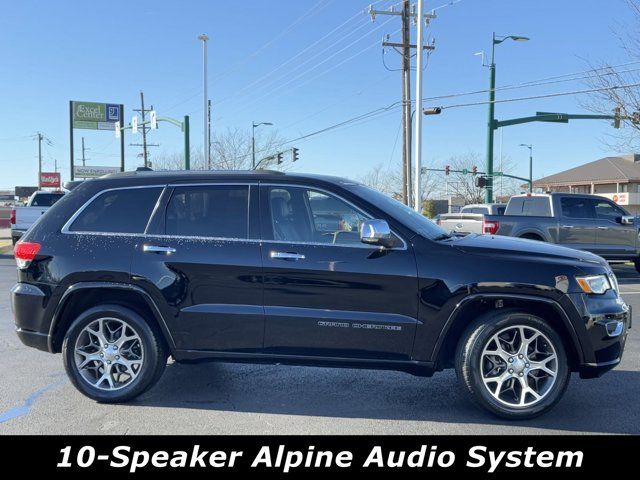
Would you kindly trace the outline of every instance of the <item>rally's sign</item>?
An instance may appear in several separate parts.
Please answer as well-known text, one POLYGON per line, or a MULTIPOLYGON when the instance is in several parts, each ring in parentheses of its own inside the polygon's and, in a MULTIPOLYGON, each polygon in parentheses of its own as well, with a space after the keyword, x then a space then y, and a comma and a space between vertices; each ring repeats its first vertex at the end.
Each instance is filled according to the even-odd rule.
POLYGON ((56 172, 41 172, 40 177, 40 187, 60 188, 61 184, 61 177, 60 173, 56 172))
POLYGON ((115 104, 90 102, 72 101, 72 116, 73 128, 83 129, 104 130, 113 130, 115 123, 122 120, 122 116, 121 105, 115 104))
POLYGON ((80 178, 96 178, 105 175, 119 172, 120 168, 116 167, 106 166, 74 166, 74 176, 80 178))

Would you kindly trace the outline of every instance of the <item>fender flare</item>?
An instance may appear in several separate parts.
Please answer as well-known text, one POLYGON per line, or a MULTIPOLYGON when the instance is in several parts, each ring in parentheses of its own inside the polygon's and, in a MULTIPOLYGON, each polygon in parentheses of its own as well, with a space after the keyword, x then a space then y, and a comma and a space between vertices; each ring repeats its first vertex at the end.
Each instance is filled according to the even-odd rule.
POLYGON ((558 312, 566 329, 569 333, 572 346, 574 347, 578 356, 578 363, 583 365, 585 356, 580 338, 574 326, 565 310, 557 301, 544 297, 534 295, 518 294, 482 293, 477 293, 465 297, 458 302, 449 316, 439 336, 434 348, 432 355, 432 361, 437 362, 441 352, 441 348, 446 340, 450 329, 453 324, 465 305, 471 301, 483 299, 510 299, 523 300, 531 302, 545 303, 553 308, 558 312))
POLYGON ((115 289, 131 291, 140 295, 154 314, 159 325, 162 333, 172 353, 175 353, 176 347, 173 337, 160 310, 150 294, 140 287, 125 283, 107 282, 78 282, 67 287, 60 299, 55 309, 49 329, 48 340, 47 339, 49 351, 53 352, 53 341, 55 328, 59 322, 61 314, 71 295, 80 290, 93 289, 115 289))

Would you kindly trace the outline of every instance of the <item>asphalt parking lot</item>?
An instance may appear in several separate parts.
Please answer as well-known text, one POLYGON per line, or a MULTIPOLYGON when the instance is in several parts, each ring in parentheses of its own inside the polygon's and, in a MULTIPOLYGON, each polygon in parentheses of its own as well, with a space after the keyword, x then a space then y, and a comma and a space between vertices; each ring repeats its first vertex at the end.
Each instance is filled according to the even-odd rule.
MULTIPOLYGON (((3 363, 0 373, 0 434, 367 434, 469 434, 640 433, 640 334, 637 327, 631 331, 623 362, 616 369, 599 379, 583 380, 574 375, 566 395, 557 407, 544 417, 525 422, 511 423, 495 419, 472 405, 461 393, 454 372, 444 372, 427 379, 395 372, 277 366, 260 366, 227 364, 169 365, 158 385, 135 401, 124 405, 103 405, 95 403, 77 392, 66 378, 60 355, 52 355, 23 346, 14 333, 8 293, 15 280, 15 263, 12 257, 0 256, 0 353, 3 363)), ((640 313, 640 276, 630 266, 615 266, 624 299, 640 313)))

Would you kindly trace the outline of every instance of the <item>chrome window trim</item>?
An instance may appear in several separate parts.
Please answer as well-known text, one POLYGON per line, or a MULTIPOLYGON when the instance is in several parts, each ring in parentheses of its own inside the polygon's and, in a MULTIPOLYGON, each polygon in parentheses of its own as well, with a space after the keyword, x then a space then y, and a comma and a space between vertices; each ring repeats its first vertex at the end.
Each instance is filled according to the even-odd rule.
MULTIPOLYGON (((113 236, 155 238, 166 238, 206 240, 234 242, 262 243, 264 242, 291 245, 331 246, 335 247, 360 248, 371 250, 377 250, 382 248, 362 243, 350 244, 339 244, 316 242, 295 242, 282 240, 246 239, 219 237, 171 235, 163 234, 151 234, 147 233, 148 226, 155 213, 164 192, 168 188, 199 186, 244 186, 291 187, 304 188, 321 192, 336 197, 369 219, 375 218, 338 194, 324 188, 311 185, 298 183, 265 183, 257 181, 245 182, 214 182, 209 181, 200 183, 175 183, 118 187, 102 190, 96 193, 79 208, 62 227, 61 232, 62 234, 113 236), (96 198, 105 193, 113 191, 133 189, 140 189, 142 188, 162 188, 144 231, 140 233, 110 232, 77 231, 68 230, 75 220, 96 198)), ((392 229, 391 232, 403 243, 402 247, 395 247, 386 250, 407 250, 407 243, 402 236, 392 229)))
POLYGON ((133 236, 139 236, 144 234, 151 216, 148 221, 143 232, 139 233, 111 232, 74 231, 71 231, 70 228, 73 223, 82 212, 95 200, 100 196, 109 192, 123 190, 128 190, 150 188, 158 188, 162 189, 155 204, 157 204, 162 195, 163 191, 167 185, 165 184, 156 184, 154 185, 144 185, 121 187, 116 187, 102 190, 96 193, 77 210, 62 227, 61 233, 66 234, 81 234, 104 235, 133 236))

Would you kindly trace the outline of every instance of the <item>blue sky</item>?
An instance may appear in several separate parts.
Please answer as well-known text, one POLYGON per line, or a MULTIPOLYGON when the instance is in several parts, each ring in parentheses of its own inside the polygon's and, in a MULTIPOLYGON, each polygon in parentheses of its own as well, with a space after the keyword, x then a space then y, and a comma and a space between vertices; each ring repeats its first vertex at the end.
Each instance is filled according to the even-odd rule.
MULTIPOLYGON (((1 59, 0 66, 0 188, 36 184, 37 142, 29 137, 41 130, 53 143, 44 147, 44 171, 52 171, 55 158, 65 180, 69 174, 68 100, 125 103, 127 120, 139 105, 139 90, 144 90, 147 104, 153 104, 159 115, 191 116, 193 148, 202 148, 201 45, 196 36, 205 31, 209 36, 209 91, 213 106, 213 129, 250 128, 251 120, 274 122, 280 136, 291 139, 400 100, 400 72, 389 72, 383 67, 380 43, 383 33, 399 39, 400 22, 398 17, 379 17, 374 24, 364 12, 371 0, 272 0, 146 1, 54 2, 25 0, 4 3, 0 24, 1 59)), ((620 64, 628 61, 611 29, 631 18, 623 0, 465 0, 441 9, 427 32, 437 42, 425 74, 424 97, 486 89, 489 75, 474 52, 489 50, 492 32, 530 36, 528 43, 505 42, 497 48, 497 86, 586 70, 588 61, 620 64)), ((301 160, 293 169, 357 178, 376 165, 400 164, 401 144, 398 138, 401 111, 397 110, 372 121, 336 130, 298 142, 301 160)), ((612 153, 602 140, 612 131, 608 121, 584 121, 567 124, 531 124, 503 129, 503 153, 519 163, 515 174, 527 176, 527 152, 519 143, 534 143, 536 178, 612 153)), ((424 153, 426 165, 443 164, 449 156, 485 151, 487 105, 447 110, 440 116, 424 118, 424 153)), ((496 107, 497 119, 530 115, 538 110, 583 113, 577 97, 558 98, 501 104, 496 107)), ((119 165, 118 142, 111 132, 75 131, 77 159, 81 135, 87 139, 89 165, 119 165)), ((585 85, 579 81, 498 92, 498 99, 583 89, 585 85)), ((153 152, 177 152, 183 147, 180 130, 167 126, 152 134, 149 140, 162 145, 153 152)), ((434 102, 442 105, 486 100, 484 94, 434 102)), ((127 167, 136 167, 138 149, 127 146, 127 167)), ((385 56, 389 67, 399 67, 399 57, 392 51, 385 56)), ((427 1, 427 8, 439 7, 447 0, 427 1)), ((397 0, 382 0, 376 8, 386 8, 397 0)), ((126 144, 139 142, 141 138, 127 134, 126 144)))

